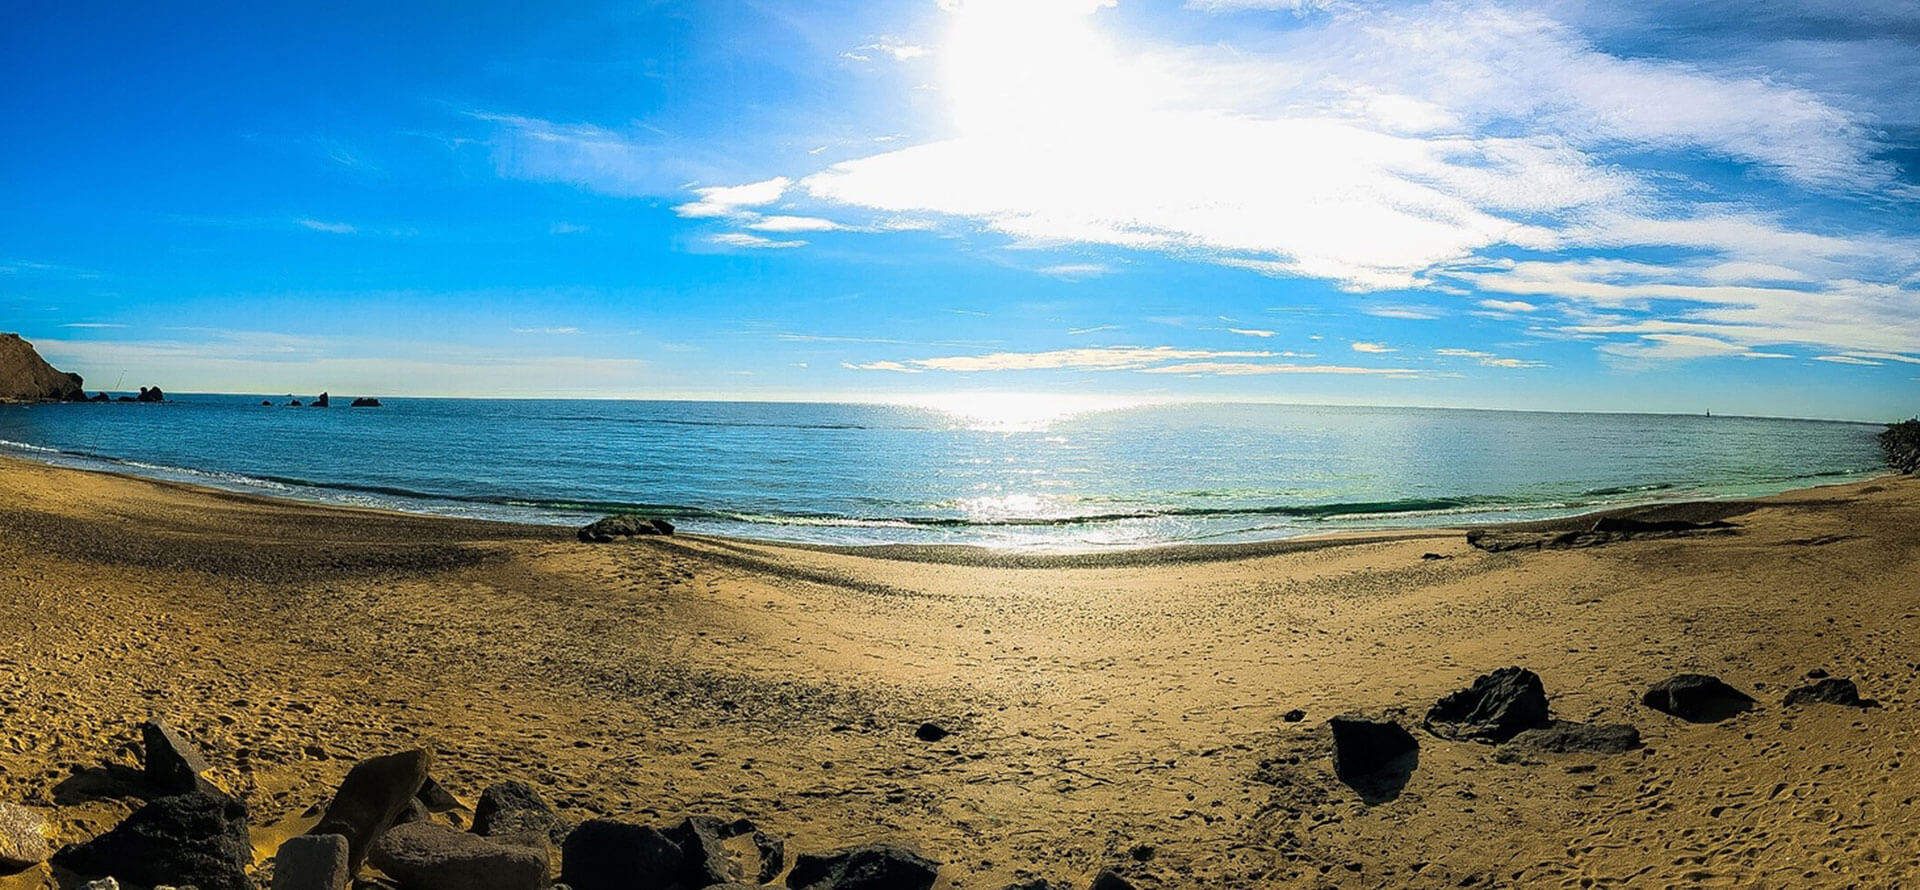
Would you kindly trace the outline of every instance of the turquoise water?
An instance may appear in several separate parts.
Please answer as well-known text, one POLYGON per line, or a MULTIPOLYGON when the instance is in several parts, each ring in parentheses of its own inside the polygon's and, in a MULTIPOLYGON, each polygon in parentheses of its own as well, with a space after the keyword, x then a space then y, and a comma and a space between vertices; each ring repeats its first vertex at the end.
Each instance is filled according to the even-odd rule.
POLYGON ((261 396, 184 395, 169 403, 0 406, 0 452, 288 497, 452 515, 572 524, 599 513, 632 510, 670 517, 686 531, 823 543, 961 543, 1020 548, 1088 549, 1184 542, 1261 540, 1352 529, 1537 518, 1654 500, 1745 496, 1868 475, 1882 467, 1872 425, 1754 418, 1225 404, 1152 405, 1075 413, 1017 404, 998 416, 991 398, 964 412, 889 405, 639 401, 388 399, 379 409, 262 407, 261 396))

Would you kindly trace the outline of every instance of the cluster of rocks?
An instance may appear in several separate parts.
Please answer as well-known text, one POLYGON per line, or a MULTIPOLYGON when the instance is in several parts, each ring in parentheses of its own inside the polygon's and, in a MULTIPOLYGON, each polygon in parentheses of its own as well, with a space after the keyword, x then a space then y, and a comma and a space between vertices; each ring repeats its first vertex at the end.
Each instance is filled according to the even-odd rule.
POLYGON ((1517 550, 1563 549, 1594 547, 1627 540, 1650 538, 1668 538, 1732 532, 1739 526, 1725 521, 1647 520, 1622 517, 1602 517, 1583 529, 1538 531, 1532 530, 1491 528, 1468 531, 1467 540, 1472 547, 1489 552, 1503 552, 1517 550))
POLYGON ((160 403, 167 400, 164 392, 159 386, 139 388, 137 395, 123 395, 116 398, 103 391, 98 393, 86 401, 99 402, 116 402, 160 403))
MULTIPOLYGON (((572 826, 525 782, 501 782, 484 789, 471 811, 471 825, 462 828, 464 806, 430 776, 433 757, 427 750, 411 750, 365 760, 353 766, 307 833, 284 841, 271 856, 272 890, 342 890, 363 884, 363 868, 376 868, 389 887, 413 890, 747 890, 782 882, 789 890, 929 890, 942 864, 906 846, 876 842, 823 853, 802 853, 788 863, 785 842, 747 820, 695 815, 663 828, 600 818, 572 826)), ((0 802, 0 868, 19 869, 47 861, 88 881, 83 890, 117 890, 120 882, 163 890, 255 890, 247 805, 206 779, 207 760, 189 741, 160 721, 142 724, 143 780, 158 795, 113 828, 90 840, 49 851, 42 816, 26 808, 0 802)), ((1110 870, 1096 877, 1090 890, 1132 890, 1126 881, 1110 870)), ((1064 890, 1064 886, 1041 881, 1012 885, 1007 890, 1064 890)))
MULTIPOLYGON (((1451 693, 1429 708, 1420 725, 1428 733, 1440 739, 1496 745, 1495 760, 1519 763, 1539 754, 1619 754, 1642 747, 1639 731, 1632 724, 1589 724, 1553 719, 1542 680, 1532 670, 1509 666, 1477 678, 1469 687, 1451 693)), ((1393 799, 1418 765, 1419 740, 1390 715, 1346 714, 1330 719, 1335 775, 1370 803, 1393 799)), ((1754 698, 1714 677, 1701 674, 1680 674, 1652 685, 1641 697, 1642 705, 1689 722, 1708 723, 1724 721, 1756 707, 1754 698)), ((1817 682, 1788 691, 1783 706, 1823 703, 1866 708, 1878 703, 1861 697, 1855 683, 1815 670, 1807 678, 1817 682)))
MULTIPOLYGON (((324 408, 331 407, 330 393, 324 392, 310 402, 304 404, 301 400, 289 396, 289 401, 285 402, 285 407, 311 407, 324 408)), ((378 398, 362 397, 351 401, 349 406, 354 408, 383 407, 378 398)), ((270 400, 262 400, 261 406, 270 407, 275 404, 270 400)))
POLYGON ((611 543, 617 538, 631 539, 638 536, 674 535, 675 526, 665 519, 651 518, 630 514, 620 514, 605 517, 579 529, 576 534, 579 541, 586 543, 611 543))

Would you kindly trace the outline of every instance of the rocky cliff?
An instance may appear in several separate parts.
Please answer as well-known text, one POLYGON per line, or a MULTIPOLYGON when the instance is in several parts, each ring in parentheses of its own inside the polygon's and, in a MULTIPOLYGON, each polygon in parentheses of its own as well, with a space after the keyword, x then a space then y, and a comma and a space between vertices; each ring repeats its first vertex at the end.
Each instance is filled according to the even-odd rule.
POLYGON ((86 399, 80 375, 60 372, 45 362, 30 345, 16 334, 0 333, 0 401, 77 401, 86 399))

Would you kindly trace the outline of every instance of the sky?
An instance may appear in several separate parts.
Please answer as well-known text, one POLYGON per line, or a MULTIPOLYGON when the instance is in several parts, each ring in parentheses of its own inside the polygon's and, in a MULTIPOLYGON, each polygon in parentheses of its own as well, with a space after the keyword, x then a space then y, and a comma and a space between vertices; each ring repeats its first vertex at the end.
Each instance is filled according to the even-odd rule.
POLYGON ((1920 10, 1911 0, 1400 3, 1365 0, 846 0, 528 3, 129 4, 80 2, 0 7, 0 330, 16 330, 93 387, 248 393, 883 400, 1035 393, 1123 401, 1200 399, 1572 410, 1647 410, 1886 420, 1920 411, 1920 10))

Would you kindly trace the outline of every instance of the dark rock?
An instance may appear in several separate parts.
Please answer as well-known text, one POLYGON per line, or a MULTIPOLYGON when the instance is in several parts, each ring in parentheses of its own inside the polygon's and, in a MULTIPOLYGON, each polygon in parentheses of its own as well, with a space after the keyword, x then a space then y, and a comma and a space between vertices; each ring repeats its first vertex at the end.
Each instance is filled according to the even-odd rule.
POLYGON ((1587 548, 1633 539, 1684 537, 1703 534, 1731 533, 1739 526, 1720 520, 1700 522, 1681 520, 1646 520, 1618 517, 1597 519, 1588 529, 1552 529, 1543 531, 1522 529, 1478 529, 1467 532, 1467 543, 1488 553, 1521 550, 1587 548))
POLYGON ((1642 741, 1636 728, 1628 724, 1593 725, 1566 721, 1553 721, 1549 726, 1527 730, 1515 736, 1503 749, 1509 753, 1574 753, 1617 754, 1640 748, 1642 741))
POLYGON ((755 830, 750 837, 758 854, 760 862, 757 877, 758 883, 765 884, 772 882, 785 867, 785 847, 782 839, 763 831, 755 830))
POLYGON ((925 742, 938 742, 950 736, 951 732, 938 724, 930 722, 924 722, 915 730, 915 738, 925 742))
POLYGON ((416 822, 431 821, 433 813, 416 797, 408 800, 405 809, 393 820, 393 825, 397 826, 416 822))
POLYGON ((1123 878, 1117 873, 1110 869, 1106 869, 1097 874, 1089 886, 1089 890, 1134 890, 1134 885, 1123 878))
POLYGON ((354 399, 350 404, 350 407, 360 408, 363 407, 382 407, 380 399, 374 398, 363 397, 354 399))
POLYGON ((224 795, 196 791, 157 799, 140 808, 114 829, 86 843, 65 847, 52 858, 55 865, 83 876, 112 876, 145 886, 190 884, 202 890, 254 890, 245 870, 252 862, 245 804, 224 795))
POLYGON ((609 543, 617 537, 632 538, 638 536, 669 535, 674 534, 674 526, 664 519, 648 518, 630 514, 619 514, 605 517, 578 530, 577 537, 583 543, 609 543))
POLYGON ((113 401, 120 402, 131 403, 136 401, 136 398, 132 396, 119 396, 113 401))
POLYGON ((430 769, 432 757, 429 752, 418 749, 365 760, 352 768, 310 834, 338 834, 348 839, 350 869, 356 874, 372 846, 412 804, 430 769))
POLYGON ((1496 743, 1507 741, 1523 731, 1549 725, 1549 708, 1542 682, 1534 672, 1519 667, 1507 667, 1477 678, 1469 688, 1455 691, 1440 700, 1427 713, 1422 726, 1441 738, 1496 743))
POLYGON ((1066 890, 1065 885, 1055 884, 1045 879, 1035 879, 1037 880, 1025 881, 1007 885, 1001 890, 1066 890))
POLYGON ((1394 721, 1347 715, 1329 719, 1333 740, 1333 755, 1336 777, 1360 794, 1363 800, 1370 804, 1388 801, 1397 797, 1418 764, 1418 743, 1407 730, 1394 721))
POLYGON ((1678 533, 1730 529, 1736 527, 1731 523, 1719 520, 1704 522, 1681 520, 1646 520, 1623 517, 1606 517, 1597 520, 1591 528, 1592 532, 1621 534, 1678 533))
POLYGON ((557 845, 563 843, 567 834, 567 827, 554 809, 528 784, 516 780, 491 785, 483 791, 475 807, 472 830, 475 834, 492 837, 529 833, 545 836, 557 845))
POLYGON ((1827 677, 1820 679, 1814 684, 1793 689, 1784 698, 1784 705, 1793 706, 1814 703, 1822 703, 1863 708, 1876 707, 1878 702, 1868 699, 1862 699, 1855 683, 1849 679, 1827 677))
POLYGON ((368 862, 409 890, 538 890, 545 885, 548 873, 546 849, 503 844, 444 825, 428 822, 417 822, 391 829, 374 844, 368 862))
POLYGON ((164 393, 161 388, 157 387, 140 387, 136 402, 153 403, 164 402, 166 398, 164 393))
POLYGON ((1283 721, 1290 723, 1295 723, 1303 721, 1307 715, 1305 711, 1301 709, 1293 709, 1284 713, 1282 716, 1283 721))
POLYGON ((90 399, 90 401, 97 402, 110 402, 114 399, 109 394, 103 391, 98 393, 90 399))
POLYGON ((267 406, 269 407, 274 405, 270 400, 264 400, 261 402, 261 406, 267 406))
POLYGON ((162 721, 150 720, 141 725, 144 753, 144 779, 148 784, 165 794, 182 794, 198 790, 218 793, 202 776, 209 766, 203 754, 191 743, 162 721))
POLYGON ((287 404, 288 407, 302 407, 303 403, 297 399, 291 399, 287 404))
POLYGON ((330 397, 328 393, 324 392, 310 403, 309 407, 318 407, 323 408, 330 407, 330 397))
POLYGON ((689 887, 706 887, 712 884, 728 882, 741 877, 739 868, 733 863, 723 843, 729 835, 727 824, 722 820, 709 816, 692 816, 666 831, 665 835, 681 849, 685 867, 684 878, 689 887))
POLYGON ((563 843, 561 881, 575 890, 638 890, 645 887, 663 890, 693 890, 682 883, 686 869, 684 853, 677 844, 656 829, 606 820, 592 820, 572 829, 563 843))
POLYGON ((46 826, 44 817, 40 812, 8 802, 0 802, 0 870, 23 869, 45 861, 52 852, 45 836, 46 826))
POLYGON ((874 843, 823 854, 800 854, 787 878, 787 886, 796 890, 928 890, 936 880, 939 864, 907 848, 887 843, 874 843))
POLYGON ((272 890, 345 890, 352 885, 352 875, 349 869, 347 839, 338 835, 304 835, 288 839, 278 849, 274 858, 272 890))
POLYGON ((1753 698, 1712 676, 1696 674, 1680 674, 1654 685, 1642 696, 1642 703, 1647 707, 1696 723, 1718 722, 1752 709, 1755 703, 1753 698))
POLYGON ((1824 679, 1831 675, 1825 669, 1816 668, 1808 671, 1805 675, 1807 679, 1814 680, 1824 679))
POLYGON ((429 774, 414 797, 431 812, 438 813, 464 808, 462 804, 429 774))

